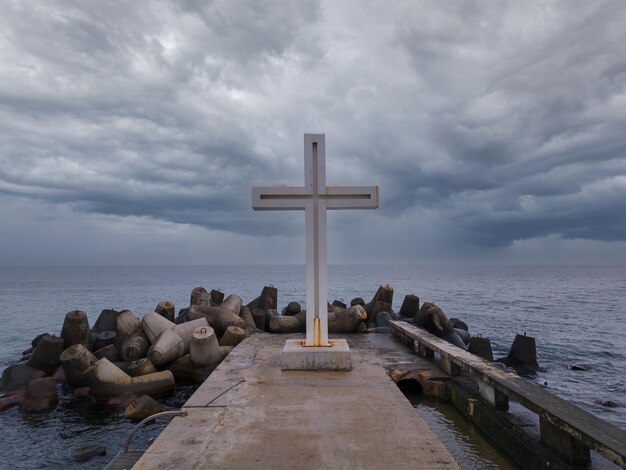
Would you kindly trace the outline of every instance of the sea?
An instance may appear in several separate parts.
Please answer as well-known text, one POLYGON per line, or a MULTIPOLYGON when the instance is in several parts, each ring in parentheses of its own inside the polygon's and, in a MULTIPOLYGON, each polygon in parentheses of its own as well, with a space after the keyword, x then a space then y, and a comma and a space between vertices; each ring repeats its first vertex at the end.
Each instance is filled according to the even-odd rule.
MULTIPOLYGON (((329 300, 338 299, 348 303, 356 296, 369 301, 381 283, 394 287, 394 308, 398 310, 405 295, 414 294, 441 307, 448 317, 459 318, 468 324, 470 333, 490 337, 495 357, 505 357, 517 333, 535 337, 540 371, 529 379, 620 428, 626 430, 626 266, 508 266, 354 265, 348 266, 330 265, 329 270, 329 300)), ((278 288, 279 308, 291 301, 305 302, 305 266, 95 266, 73 267, 0 267, 0 371, 19 360, 35 336, 44 332, 60 334, 65 313, 77 309, 86 311, 92 325, 103 308, 129 309, 139 316, 152 311, 161 300, 172 300, 178 309, 188 306, 191 290, 198 286, 239 295, 246 303, 258 296, 265 284, 278 288)), ((22 414, 16 407, 0 413, 0 468, 101 468, 119 451, 133 426, 118 409, 95 404, 88 398, 76 398, 59 389, 60 401, 55 410, 35 415, 22 414), (73 449, 98 442, 107 449, 108 455, 83 464, 74 463, 71 458, 73 449)), ((145 447, 166 423, 155 423, 139 431, 131 447, 145 447)), ((165 403, 173 408, 180 407, 194 389, 193 385, 181 383, 165 403)), ((436 408, 428 408, 426 414, 437 415, 436 408)))

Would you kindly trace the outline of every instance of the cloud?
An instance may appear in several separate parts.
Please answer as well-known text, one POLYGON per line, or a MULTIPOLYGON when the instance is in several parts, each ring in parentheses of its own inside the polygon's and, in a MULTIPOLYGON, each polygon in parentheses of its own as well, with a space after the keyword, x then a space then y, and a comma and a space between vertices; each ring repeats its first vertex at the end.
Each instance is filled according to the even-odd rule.
MULTIPOLYGON (((58 208, 67 215, 109 217, 130 233, 123 220, 145 220, 242 236, 300 237, 302 220, 289 214, 253 214, 250 209, 250 185, 302 184, 302 133, 326 131, 329 184, 380 184, 383 200, 376 218, 348 214, 333 218, 341 247, 353 231, 377 224, 390 227, 428 227, 422 241, 440 246, 442 253, 459 250, 499 253, 525 240, 568 239, 607 243, 626 241, 625 187, 626 63, 621 46, 626 40, 626 8, 617 0, 571 6, 570 2, 397 2, 241 2, 135 2, 27 4, 8 1, 0 23, 0 199, 18 210, 17 200, 58 208)), ((408 233, 396 245, 415 250, 408 233)), ((383 257, 394 258, 392 246, 383 257)), ((378 234, 365 239, 376 243, 378 234)))

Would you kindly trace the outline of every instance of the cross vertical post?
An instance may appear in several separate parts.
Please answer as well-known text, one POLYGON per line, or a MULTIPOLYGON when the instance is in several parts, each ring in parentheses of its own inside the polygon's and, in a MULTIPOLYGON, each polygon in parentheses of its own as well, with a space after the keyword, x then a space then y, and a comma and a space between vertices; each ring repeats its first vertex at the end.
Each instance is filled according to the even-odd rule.
POLYGON ((364 187, 326 187, 325 148, 325 134, 304 134, 305 182, 304 187, 252 187, 252 206, 254 210, 305 210, 306 250, 306 336, 304 345, 313 347, 332 346, 328 338, 328 310, 327 291, 328 287, 327 264, 327 218, 326 211, 330 209, 376 209, 379 204, 378 186, 364 187))

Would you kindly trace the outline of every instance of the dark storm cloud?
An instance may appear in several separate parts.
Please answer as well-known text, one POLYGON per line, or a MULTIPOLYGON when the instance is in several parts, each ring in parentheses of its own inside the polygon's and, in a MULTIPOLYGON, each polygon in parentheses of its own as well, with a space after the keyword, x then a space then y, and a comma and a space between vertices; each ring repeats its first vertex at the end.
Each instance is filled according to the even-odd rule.
MULTIPOLYGON (((68 207, 78 213, 151 218, 162 221, 242 234, 297 233, 302 223, 287 214, 254 215, 250 209, 250 185, 302 184, 302 132, 325 131, 327 136, 328 183, 380 184, 383 200, 379 216, 391 223, 411 218, 430 225, 433 239, 439 229, 451 243, 491 247, 547 236, 604 241, 626 241, 626 137, 626 55, 626 8, 621 1, 579 2, 265 2, 243 1, 229 2, 64 2, 46 3, 4 2, 0 33, 0 191, 9 203, 14 196, 68 207)), ((338 222, 342 229, 361 222, 348 214, 338 222)))

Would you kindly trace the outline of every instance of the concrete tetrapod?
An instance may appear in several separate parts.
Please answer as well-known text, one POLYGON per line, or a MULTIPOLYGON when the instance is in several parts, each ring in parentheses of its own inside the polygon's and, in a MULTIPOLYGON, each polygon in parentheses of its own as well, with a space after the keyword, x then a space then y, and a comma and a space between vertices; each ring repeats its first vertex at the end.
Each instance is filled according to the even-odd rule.
POLYGON ((328 327, 329 333, 337 334, 358 332, 360 327, 367 318, 367 313, 363 307, 359 305, 354 305, 340 313, 333 311, 329 312, 328 317, 328 327))
POLYGON ((160 412, 166 411, 166 408, 148 395, 143 395, 132 401, 125 409, 124 416, 129 419, 136 421, 141 421, 146 418, 160 412))
POLYGON ((65 317, 60 336, 64 339, 64 347, 67 348, 76 344, 82 344, 89 347, 91 343, 91 335, 87 316, 85 311, 75 310, 67 313, 65 317))
POLYGON ((203 305, 207 306, 211 305, 211 297, 205 288, 201 287, 197 287, 192 290, 191 295, 190 302, 190 306, 197 305, 203 305))
POLYGON ((110 309, 105 309, 101 311, 101 312, 92 329, 93 331, 97 333, 105 331, 117 331, 117 318, 120 314, 116 310, 110 309))
POLYGON ((145 314, 141 321, 141 325, 143 330, 152 345, 156 340, 165 330, 172 329, 175 325, 175 323, 165 318, 156 312, 152 312, 145 314))
POLYGON ((70 386, 75 388, 85 386, 88 384, 87 375, 87 371, 97 360, 95 356, 82 344, 76 344, 64 350, 60 355, 60 359, 65 375, 66 380, 70 386))
POLYGON ((288 316, 284 315, 275 315, 270 318, 269 330, 274 333, 291 333, 304 332, 306 327, 306 311, 302 311, 296 314, 288 316))
POLYGON ((217 364, 221 361, 222 355, 218 341, 214 331, 209 325, 205 327, 201 327, 194 330, 190 346, 190 359, 196 365, 205 367, 217 364))
POLYGON ((218 289, 216 290, 214 289, 210 291, 210 298, 213 303, 217 305, 219 305, 223 302, 224 298, 224 293, 222 292, 218 289))
POLYGON ((221 337, 219 342, 220 346, 230 346, 235 347, 245 338, 246 334, 246 329, 236 326, 229 326, 221 337))
POLYGON ((172 389, 175 385, 174 377, 170 371, 163 371, 135 377, 131 377, 105 358, 102 358, 87 370, 88 383, 90 388, 90 392, 98 399, 106 399, 117 395, 130 394, 130 393, 138 395, 145 394, 153 396, 164 393, 172 389))
POLYGON ((214 329, 216 334, 221 337, 229 326, 237 326, 245 329, 245 322, 239 315, 242 304, 241 298, 231 293, 218 307, 195 305, 190 307, 188 314, 189 320, 195 320, 199 318, 205 318, 210 326, 214 329))
POLYGON ((129 310, 125 310, 118 315, 116 320, 117 342, 116 346, 121 350, 122 344, 129 338, 141 330, 141 321, 135 316, 133 312, 129 310))
POLYGON ((266 311, 268 310, 277 309, 277 289, 271 285, 269 286, 264 286, 261 293, 259 297, 256 298, 247 305, 251 310, 255 308, 259 308, 266 311))
POLYGON ((97 334, 95 343, 93 347, 94 351, 105 347, 109 345, 114 345, 117 341, 117 332, 108 330, 110 331, 104 331, 97 334))
POLYGON ((394 291, 393 287, 388 284, 380 285, 377 291, 370 302, 366 306, 365 304, 365 309, 368 315, 368 321, 376 321, 372 317, 372 312, 374 308, 376 301, 380 301, 389 304, 389 309, 385 310, 391 312, 391 308, 393 300, 393 295, 394 291))
POLYGON ((8 367, 2 372, 2 376, 0 380, 0 391, 11 391, 23 388, 33 379, 37 377, 41 372, 37 373, 36 370, 24 364, 15 364, 8 367))
POLYGON ((119 351, 120 358, 124 361, 130 362, 141 358, 145 356, 150 346, 147 338, 143 331, 139 331, 124 340, 119 351))
POLYGON ((405 296, 401 307, 399 313, 401 317, 414 317, 417 313, 419 309, 419 297, 413 294, 410 294, 405 296))
POLYGON ((249 332, 255 331, 258 329, 255 322, 250 309, 246 306, 242 306, 240 310, 239 315, 243 320, 245 325, 245 329, 249 332))
POLYGON ((163 331, 148 351, 148 357, 155 366, 160 366, 176 359, 189 352, 192 337, 193 333, 196 328, 209 326, 206 318, 203 317, 198 319, 176 325, 171 329, 163 331))
POLYGON ((281 315, 291 316, 295 315, 301 312, 302 310, 301 305, 297 302, 291 302, 282 310, 281 315))
POLYGON ((53 372, 60 364, 59 358, 63 350, 64 341, 63 338, 46 334, 40 338, 30 358, 26 364, 30 367, 48 372, 53 372))
POLYGON ((167 300, 159 302, 155 309, 155 312, 173 323, 175 316, 175 304, 170 301, 167 300))
POLYGON ((20 410, 27 412, 36 412, 45 410, 55 406, 58 402, 55 382, 52 377, 46 377, 32 380, 27 386, 24 398, 20 405, 20 410))
POLYGON ((105 358, 112 362, 116 362, 120 361, 120 356, 118 350, 114 344, 110 344, 93 352, 94 356, 98 359, 105 358))
POLYGON ((150 374, 151 373, 157 372, 157 370, 150 360, 147 358, 142 358, 137 360, 130 363, 126 369, 126 372, 132 377, 150 374))

